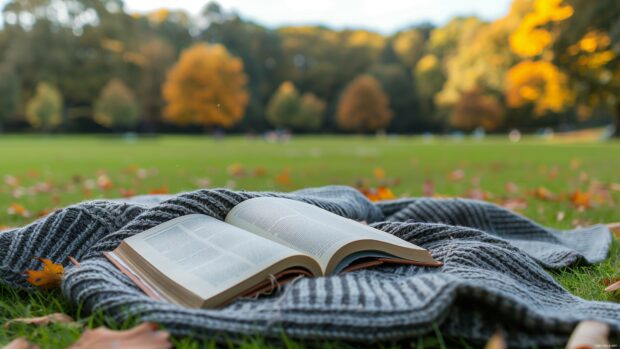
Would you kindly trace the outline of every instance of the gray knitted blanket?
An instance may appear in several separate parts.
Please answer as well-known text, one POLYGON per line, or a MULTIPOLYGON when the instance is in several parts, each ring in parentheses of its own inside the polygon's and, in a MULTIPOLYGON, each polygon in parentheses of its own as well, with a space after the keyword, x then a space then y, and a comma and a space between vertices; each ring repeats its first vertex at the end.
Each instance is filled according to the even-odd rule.
POLYGON ((65 296, 90 311, 101 311, 119 322, 134 317, 160 323, 175 335, 190 335, 199 338, 236 338, 256 333, 277 337, 283 332, 294 338, 341 339, 359 341, 397 340, 429 333, 438 327, 444 336, 460 337, 475 342, 483 342, 497 330, 503 331, 510 345, 520 347, 562 345, 580 320, 595 319, 610 324, 614 338, 620 333, 620 304, 584 300, 572 295, 560 286, 542 267, 558 268, 581 263, 597 263, 606 257, 611 240, 610 231, 602 225, 569 231, 549 229, 497 206, 479 201, 456 199, 404 199, 373 204, 351 187, 332 186, 289 193, 237 192, 223 189, 201 190, 167 198, 151 197, 127 201, 95 201, 78 204, 58 211, 27 226, 0 234, 0 279, 11 286, 27 288, 22 271, 40 266, 32 257, 44 257, 66 264, 66 276, 61 287, 65 296), (259 196, 279 196, 307 202, 352 219, 367 221, 377 228, 426 248, 445 265, 441 268, 410 266, 382 266, 338 276, 300 279, 284 287, 276 294, 255 299, 240 299, 220 310, 186 309, 148 298, 102 256, 102 252, 114 249, 122 239, 179 216, 200 212, 222 220, 232 207, 244 200, 259 196), (67 262, 67 256, 73 256, 82 263, 78 269, 67 262))

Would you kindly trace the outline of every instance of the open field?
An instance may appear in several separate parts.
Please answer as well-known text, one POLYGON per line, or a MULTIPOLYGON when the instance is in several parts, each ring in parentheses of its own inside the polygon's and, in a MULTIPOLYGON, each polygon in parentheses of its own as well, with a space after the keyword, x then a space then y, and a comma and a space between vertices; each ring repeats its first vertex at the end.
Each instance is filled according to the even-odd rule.
MULTIPOLYGON (((360 185, 373 188, 385 186, 397 196, 443 195, 482 198, 515 208, 521 213, 546 225, 563 228, 586 224, 620 221, 620 143, 555 144, 539 139, 525 139, 518 143, 510 143, 502 138, 455 141, 448 139, 349 137, 298 137, 286 143, 268 143, 262 140, 230 137, 218 141, 208 137, 165 137, 130 139, 91 136, 53 137, 1 136, 0 144, 0 226, 20 226, 58 207, 85 200, 151 193, 171 193, 206 187, 228 187, 247 190, 273 190, 288 191, 303 187, 333 184, 360 185)), ((585 298, 618 301, 618 296, 602 293, 604 279, 618 276, 620 261, 617 241, 610 259, 600 265, 554 272, 555 277, 573 292, 585 298)), ((17 317, 40 315, 57 311, 78 315, 79 310, 66 304, 55 292, 20 293, 0 286, 0 322, 17 317)), ((15 325, 8 331, 0 330, 0 344, 22 334, 41 344, 48 341, 56 345, 70 342, 79 334, 78 330, 59 326, 34 329, 15 325)), ((423 343, 430 347, 442 347, 442 340, 439 334, 423 343)), ((261 340, 248 339, 245 347, 261 347, 261 340)), ((101 323, 102 316, 80 317, 94 324, 101 323)), ((181 347, 193 347, 199 344, 185 341, 181 347)))

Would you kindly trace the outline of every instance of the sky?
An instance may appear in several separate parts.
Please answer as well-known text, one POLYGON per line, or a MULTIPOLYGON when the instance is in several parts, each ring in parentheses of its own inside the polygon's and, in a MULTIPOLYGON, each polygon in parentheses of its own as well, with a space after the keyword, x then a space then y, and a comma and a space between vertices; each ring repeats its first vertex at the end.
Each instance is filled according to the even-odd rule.
MULTIPOLYGON (((463 16, 474 15, 486 20, 492 20, 504 16, 508 11, 511 0, 218 0, 217 2, 226 10, 233 10, 245 18, 270 27, 276 27, 286 25, 316 25, 320 24, 339 29, 346 28, 363 28, 389 34, 414 24, 430 22, 436 25, 442 25, 455 16, 463 16)), ((193 15, 197 15, 209 0, 180 0, 176 1, 164 0, 124 0, 128 12, 147 12, 162 8, 183 9, 193 15)), ((10 0, 0 0, 1 9, 10 0)))
MULTIPOLYGON (((236 10, 242 17, 270 27, 275 27, 284 25, 321 24, 336 28, 362 28, 375 30, 384 33, 391 33, 412 24, 423 22, 430 22, 437 25, 443 24, 454 16, 473 15, 489 20, 499 18, 507 13, 510 5, 511 0, 219 0, 218 3, 226 10, 236 10)), ((181 0, 173 2, 166 0, 125 0, 126 6, 130 12, 144 12, 164 7, 184 9, 192 14, 198 14, 208 0, 181 0)))

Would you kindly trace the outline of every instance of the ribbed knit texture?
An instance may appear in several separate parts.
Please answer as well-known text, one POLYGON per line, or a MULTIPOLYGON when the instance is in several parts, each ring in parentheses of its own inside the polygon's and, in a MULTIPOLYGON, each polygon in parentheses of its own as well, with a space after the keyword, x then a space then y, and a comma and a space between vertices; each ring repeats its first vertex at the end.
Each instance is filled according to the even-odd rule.
POLYGON ((81 203, 58 211, 27 226, 0 234, 0 279, 15 287, 29 288, 23 277, 23 270, 40 267, 33 257, 45 257, 65 264, 66 276, 62 285, 63 293, 73 302, 82 303, 88 311, 101 311, 119 322, 134 317, 160 323, 175 335, 190 335, 200 338, 239 338, 250 333, 277 336, 284 332, 292 337, 342 339, 358 341, 396 340, 431 333, 437 326, 444 336, 460 337, 476 342, 486 341, 497 329, 503 331, 510 345, 522 347, 553 345, 563 345, 579 320, 595 319, 608 323, 615 339, 620 334, 620 304, 583 300, 567 292, 541 267, 558 268, 580 263, 597 263, 606 257, 611 240, 610 231, 603 225, 563 232, 544 227, 500 207, 479 201, 456 199, 403 199, 373 204, 351 187, 331 186, 288 193, 240 192, 225 190, 201 190, 170 197, 145 197, 127 201, 100 201, 81 203), (307 202, 348 218, 367 221, 379 229, 426 248, 445 265, 440 268, 409 266, 385 266, 329 277, 299 279, 273 295, 252 299, 239 299, 225 308, 213 310, 189 309, 151 300, 105 259, 101 253, 115 248, 121 240, 176 217, 199 212, 222 220, 233 206, 247 199, 260 196, 279 196, 307 202), (82 262, 78 269, 67 262, 68 255, 82 262))

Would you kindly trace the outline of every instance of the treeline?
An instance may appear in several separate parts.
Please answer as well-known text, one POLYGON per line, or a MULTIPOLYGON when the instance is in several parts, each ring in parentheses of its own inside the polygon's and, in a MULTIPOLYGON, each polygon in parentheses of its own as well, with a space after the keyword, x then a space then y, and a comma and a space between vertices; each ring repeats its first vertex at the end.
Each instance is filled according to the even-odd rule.
POLYGON ((575 127, 577 123, 605 124, 615 119, 617 131, 620 117, 620 3, 614 0, 514 0, 508 15, 491 23, 472 17, 454 19, 440 28, 423 23, 387 36, 365 30, 335 30, 324 27, 287 27, 271 29, 243 19, 240 15, 224 11, 217 3, 207 3, 201 13, 193 17, 182 11, 159 10, 146 14, 128 14, 121 0, 11 0, 2 9, 3 26, 0 35, 0 127, 11 131, 32 130, 72 132, 129 131, 157 132, 226 129, 239 132, 261 132, 278 127, 303 132, 374 132, 380 130, 401 133, 439 132, 481 129, 491 132, 517 128, 531 131, 543 127, 575 127))

